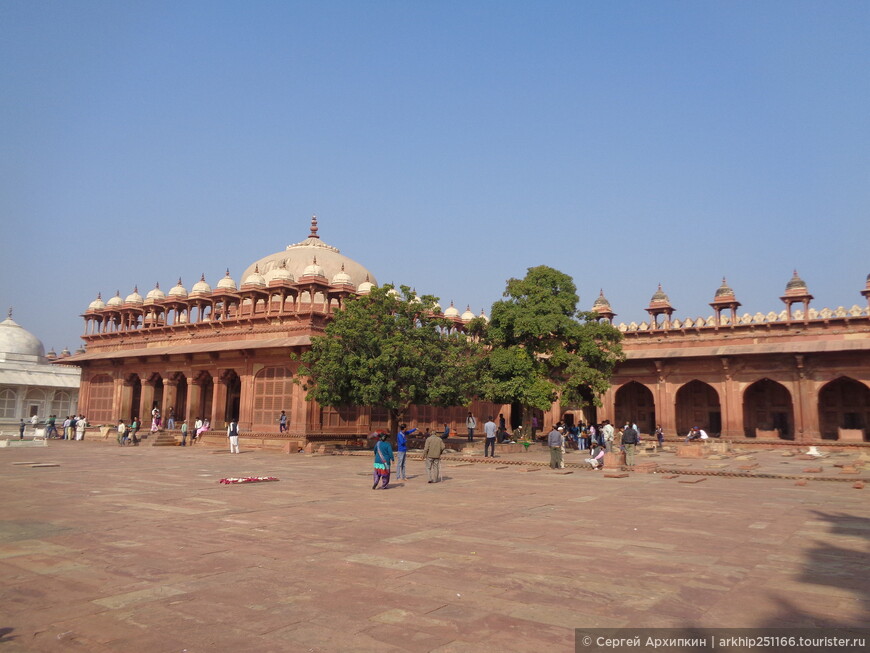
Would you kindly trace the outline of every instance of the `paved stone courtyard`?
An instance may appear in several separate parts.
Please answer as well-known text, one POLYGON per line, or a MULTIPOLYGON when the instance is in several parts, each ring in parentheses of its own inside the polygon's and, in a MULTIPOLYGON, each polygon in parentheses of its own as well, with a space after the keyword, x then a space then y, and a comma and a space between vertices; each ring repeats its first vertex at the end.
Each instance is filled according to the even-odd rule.
MULTIPOLYGON (((854 489, 849 482, 710 477, 698 484, 656 473, 614 478, 583 470, 567 473, 521 465, 446 463, 443 484, 426 484, 421 461, 409 461, 410 481, 372 492, 369 457, 289 455, 253 451, 234 456, 206 448, 117 447, 52 441, 47 448, 0 448, 0 640, 3 651, 171 652, 240 651, 574 651, 574 627, 725 627, 854 626, 867 624, 870 593, 867 565, 870 513, 868 489, 854 489), (243 475, 277 476, 280 482, 225 486, 218 479, 243 475), (25 463, 57 463, 55 467, 33 467, 25 463)), ((758 452, 761 466, 779 465, 778 452, 758 452)))

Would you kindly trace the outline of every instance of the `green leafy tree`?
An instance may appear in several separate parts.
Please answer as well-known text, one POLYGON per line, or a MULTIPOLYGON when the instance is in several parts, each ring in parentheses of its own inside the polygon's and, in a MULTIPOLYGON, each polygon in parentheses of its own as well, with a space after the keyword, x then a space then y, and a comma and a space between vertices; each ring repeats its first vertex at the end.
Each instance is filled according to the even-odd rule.
POLYGON ((303 354, 300 375, 306 377, 306 398, 327 406, 353 405, 385 408, 388 412, 390 434, 395 433, 401 416, 413 403, 440 406, 465 405, 475 393, 475 381, 481 357, 481 346, 463 334, 450 332, 451 322, 433 314, 437 298, 429 295, 418 297, 406 286, 401 286, 401 294, 390 285, 373 289, 369 294, 351 298, 326 326, 324 335, 312 337, 311 350, 303 354))
POLYGON ((563 405, 582 405, 588 400, 600 406, 600 395, 609 388, 609 380, 616 364, 623 359, 620 332, 608 323, 599 321, 595 313, 578 311, 577 306, 579 299, 572 277, 547 266, 530 267, 525 278, 508 280, 503 299, 493 304, 489 326, 473 325, 477 333, 490 349, 485 370, 483 395, 489 400, 501 403, 518 403, 526 408, 548 410, 553 402, 560 399, 563 405))

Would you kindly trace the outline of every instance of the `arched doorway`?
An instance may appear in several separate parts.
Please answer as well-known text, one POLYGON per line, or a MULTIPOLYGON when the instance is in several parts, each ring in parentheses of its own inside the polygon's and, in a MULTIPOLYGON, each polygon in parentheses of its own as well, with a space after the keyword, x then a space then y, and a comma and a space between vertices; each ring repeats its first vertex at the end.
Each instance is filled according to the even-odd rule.
POLYGON ((224 417, 224 421, 238 420, 241 400, 241 381, 239 375, 233 370, 225 370, 221 375, 221 382, 225 384, 226 388, 226 399, 224 417))
POLYGON ((698 426, 711 435, 717 435, 721 433, 721 408, 718 394, 714 388, 708 384, 694 379, 680 388, 676 395, 676 423, 678 437, 685 434, 694 426, 698 426))
POLYGON ((743 399, 744 427, 746 437, 755 438, 758 432, 777 432, 777 437, 789 440, 794 439, 794 412, 792 400, 790 393, 786 387, 779 383, 768 379, 762 379, 752 384, 745 390, 743 399))
POLYGON ((626 421, 631 420, 636 423, 641 433, 653 433, 655 426, 655 403, 653 394, 650 389, 636 381, 632 381, 618 388, 615 397, 615 404, 614 427, 621 427, 626 421))
POLYGON ((131 399, 129 409, 130 415, 126 416, 130 424, 135 417, 141 424, 141 420, 138 420, 139 416, 139 412, 142 396, 142 385, 140 377, 136 374, 134 374, 127 380, 131 389, 131 399))
POLYGON ((841 377, 821 387, 818 397, 819 421, 822 438, 827 439, 839 439, 840 429, 859 430, 863 431, 863 440, 868 440, 868 425, 870 425, 870 390, 863 384, 853 379, 846 377, 841 377))

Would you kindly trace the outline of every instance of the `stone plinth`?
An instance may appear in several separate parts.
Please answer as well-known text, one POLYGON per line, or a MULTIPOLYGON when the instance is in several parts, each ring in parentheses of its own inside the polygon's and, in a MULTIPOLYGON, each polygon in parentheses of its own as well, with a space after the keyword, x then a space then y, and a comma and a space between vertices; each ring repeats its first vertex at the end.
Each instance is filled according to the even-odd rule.
POLYGON ((44 447, 48 446, 48 442, 44 439, 26 439, 22 440, 15 438, 17 439, 0 440, 0 448, 11 447, 9 448, 32 447, 44 447))
POLYGON ((611 469, 621 467, 625 464, 625 456, 624 452, 619 451, 615 451, 610 453, 605 453, 604 458, 604 469, 611 469))
POLYGON ((685 443, 677 444, 676 449, 676 456, 682 458, 703 458, 705 454, 704 449, 700 442, 694 442, 690 443, 685 443))
POLYGON ((756 428, 755 433, 756 438, 761 439, 772 439, 776 440, 781 439, 781 431, 777 429, 768 430, 756 428))
POLYGON ((850 429, 838 428, 838 439, 842 442, 864 442, 864 436, 865 434, 864 429, 850 429))

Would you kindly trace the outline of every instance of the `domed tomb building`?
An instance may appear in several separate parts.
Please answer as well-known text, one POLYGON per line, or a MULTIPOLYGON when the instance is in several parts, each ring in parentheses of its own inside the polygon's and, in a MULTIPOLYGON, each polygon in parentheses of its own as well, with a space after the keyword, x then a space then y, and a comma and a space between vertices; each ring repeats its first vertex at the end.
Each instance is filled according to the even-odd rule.
MULTIPOLYGON (((350 297, 369 292, 378 283, 374 273, 319 238, 317 219, 312 217, 308 238, 251 263, 237 279, 228 271, 212 285, 203 276, 187 290, 181 279, 166 292, 157 285, 143 297, 137 288, 123 300, 120 291, 106 303, 94 301, 84 314, 87 351, 68 359, 82 368, 81 401, 92 424, 108 424, 137 417, 149 426, 152 408, 160 407, 165 423, 170 407, 175 412, 177 429, 185 417, 191 428, 197 418, 207 419, 220 430, 229 419, 237 418, 243 433, 276 434, 281 410, 287 414, 288 436, 302 442, 320 437, 356 437, 387 426, 387 411, 355 407, 336 409, 305 401, 305 389, 294 381, 299 364, 296 357, 308 349, 313 335, 322 334, 330 317, 350 297)), ((467 407, 445 409, 417 406, 405 417, 443 428, 445 422, 463 426, 467 407)), ((466 321, 457 315, 452 320, 460 330, 466 321)))
MULTIPOLYGON (((58 429, 66 416, 71 415, 77 410, 81 369, 71 365, 52 365, 50 361, 57 358, 53 351, 47 356, 42 342, 34 335, 15 322, 10 308, 7 318, 0 323, 0 432, 8 436, 17 436, 21 418, 29 425, 27 433, 31 435, 30 420, 34 414, 42 425, 50 414, 59 417, 58 429)), ((71 354, 65 349, 59 361, 65 363, 71 354)))

